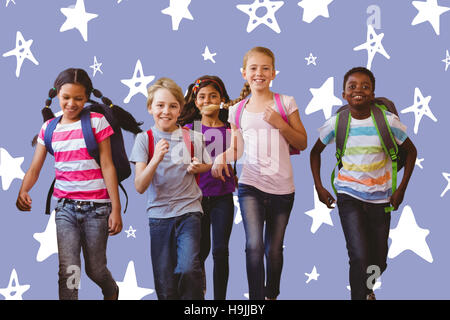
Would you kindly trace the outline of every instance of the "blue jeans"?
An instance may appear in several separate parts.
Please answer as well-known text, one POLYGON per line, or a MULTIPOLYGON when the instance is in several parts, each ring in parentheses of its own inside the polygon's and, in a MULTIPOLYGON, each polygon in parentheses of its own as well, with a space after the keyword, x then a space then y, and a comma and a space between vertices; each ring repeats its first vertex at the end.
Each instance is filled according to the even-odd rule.
POLYGON ((107 268, 106 252, 108 236, 108 221, 111 210, 111 203, 99 203, 83 201, 79 202, 63 199, 58 202, 55 215, 57 235, 59 266, 59 298, 62 300, 74 300, 78 299, 78 287, 80 276, 81 267, 80 252, 82 248, 85 262, 85 269, 88 276, 94 282, 101 288, 104 297, 111 297, 116 294, 118 288, 110 272, 107 268))
POLYGON ((202 202, 202 206, 204 213, 201 225, 201 236, 200 259, 203 270, 205 261, 209 254, 211 247, 211 225, 213 233, 213 250, 212 250, 214 265, 213 275, 214 285, 214 300, 226 300, 226 295, 229 272, 229 251, 228 246, 233 223, 234 211, 233 193, 224 195, 203 197, 202 202))
POLYGON ((158 218, 149 218, 151 245, 151 255, 155 285, 155 289, 159 300, 172 300, 176 299, 191 300, 203 300, 202 283, 202 272, 199 258, 200 246, 201 218, 202 212, 191 212, 178 217, 164 219, 158 218))
POLYGON ((273 299, 279 295, 281 273, 283 265, 283 243, 285 232, 293 205, 295 193, 283 195, 278 195, 266 193, 252 186, 243 184, 239 184, 238 193, 240 208, 243 220, 246 237, 246 255, 247 273, 249 288, 249 298, 252 300, 264 300, 265 297, 273 299), (266 258, 267 272, 267 280, 265 286, 264 254, 266 258), (265 225, 264 239, 263 241, 264 221, 265 225))
POLYGON ((387 266, 388 242, 391 214, 384 211, 384 208, 390 204, 386 203, 378 204, 369 203, 362 201, 345 194, 338 194, 337 198, 337 202, 340 218, 346 241, 350 265, 349 276, 352 300, 365 300, 367 295, 371 290, 367 283, 368 278, 374 274, 368 267, 373 266, 378 267, 380 276, 387 266))

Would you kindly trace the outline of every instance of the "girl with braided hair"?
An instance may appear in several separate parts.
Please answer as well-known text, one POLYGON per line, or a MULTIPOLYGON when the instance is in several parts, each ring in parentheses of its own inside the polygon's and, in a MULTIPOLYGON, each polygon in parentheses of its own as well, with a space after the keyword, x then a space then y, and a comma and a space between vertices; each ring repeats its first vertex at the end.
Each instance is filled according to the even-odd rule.
MULTIPOLYGON (((234 212, 233 192, 236 186, 234 176, 228 177, 223 181, 213 178, 210 170, 200 175, 199 186, 202 191, 202 206, 204 214, 201 221, 200 259, 203 273, 203 289, 205 294, 206 288, 205 263, 211 248, 211 227, 213 235, 212 253, 214 264, 213 275, 215 300, 225 300, 229 273, 229 252, 228 245, 232 229, 234 212)), ((229 97, 223 82, 218 76, 205 75, 197 79, 194 83, 190 84, 185 98, 186 103, 179 118, 179 123, 195 131, 201 131, 205 138, 205 145, 212 158, 228 149, 231 134, 228 120, 228 108, 223 108, 223 104, 229 102, 229 97)))
POLYGON ((89 155, 81 126, 80 115, 86 102, 93 102, 90 98, 91 93, 112 108, 116 118, 120 120, 122 126, 135 133, 140 131, 139 125, 129 113, 115 105, 98 90, 94 89, 88 74, 84 70, 71 68, 60 73, 54 83, 54 87, 49 92, 49 97, 43 110, 44 123, 36 140, 37 144, 31 165, 24 177, 16 203, 17 208, 22 211, 31 211, 32 202, 29 192, 36 182, 46 157, 47 151, 44 140, 45 130, 54 116, 50 106, 53 98, 58 97, 63 114, 52 135, 51 143, 54 153, 56 178, 53 195, 58 201, 55 215, 57 234, 59 265, 59 299, 78 299, 79 276, 74 280, 73 272, 81 269, 80 252, 82 248, 85 261, 86 274, 102 289, 104 299, 111 300, 118 298, 118 287, 107 267, 106 250, 108 235, 116 235, 122 230, 121 207, 118 191, 118 181, 111 153, 110 136, 114 133, 109 123, 102 114, 90 111, 90 120, 99 151, 100 165, 89 155))

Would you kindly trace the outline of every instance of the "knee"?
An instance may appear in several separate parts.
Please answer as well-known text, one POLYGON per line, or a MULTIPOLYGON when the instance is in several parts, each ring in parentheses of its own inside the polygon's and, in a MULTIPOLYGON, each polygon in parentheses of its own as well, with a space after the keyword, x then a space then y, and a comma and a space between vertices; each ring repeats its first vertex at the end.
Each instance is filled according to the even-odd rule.
POLYGON ((246 245, 246 253, 252 255, 264 256, 264 244, 258 241, 248 241, 246 245))
POLYGON ((228 247, 218 247, 213 249, 213 259, 216 260, 223 260, 228 258, 229 254, 229 252, 228 247))

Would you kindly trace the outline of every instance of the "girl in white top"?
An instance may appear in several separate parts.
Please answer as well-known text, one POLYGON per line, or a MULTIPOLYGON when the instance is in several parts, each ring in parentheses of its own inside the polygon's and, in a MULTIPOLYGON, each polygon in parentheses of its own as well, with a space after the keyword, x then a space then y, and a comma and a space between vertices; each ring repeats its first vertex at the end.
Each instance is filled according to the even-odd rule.
POLYGON ((237 160, 244 154, 243 168, 238 187, 238 195, 246 236, 246 254, 249 289, 249 298, 253 300, 276 299, 279 293, 279 287, 283 261, 283 241, 285 231, 293 204, 295 192, 292 168, 289 155, 289 146, 301 150, 307 148, 307 135, 299 115, 298 108, 293 97, 281 95, 281 100, 286 108, 288 122, 284 121, 279 113, 274 94, 270 89, 270 83, 275 77, 275 59, 271 50, 261 47, 254 47, 244 55, 242 75, 246 82, 239 98, 233 101, 229 113, 229 120, 232 130, 232 141, 229 149, 216 157, 212 169, 213 177, 224 180, 224 175, 231 176, 226 163, 237 160), (240 102, 252 93, 241 112, 240 123, 236 125, 236 115, 240 102), (267 280, 265 284, 264 253, 266 257, 267 271, 267 280), (266 226, 264 234, 264 221, 266 226))

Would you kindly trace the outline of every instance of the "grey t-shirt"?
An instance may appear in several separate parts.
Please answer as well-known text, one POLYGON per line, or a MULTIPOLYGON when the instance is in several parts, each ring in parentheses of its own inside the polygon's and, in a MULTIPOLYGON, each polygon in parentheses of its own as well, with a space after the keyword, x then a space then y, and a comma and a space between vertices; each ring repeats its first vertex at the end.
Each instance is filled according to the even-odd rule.
MULTIPOLYGON (((179 216, 191 212, 203 212, 201 204, 202 193, 195 180, 195 175, 187 173, 187 169, 191 161, 190 152, 187 148, 182 135, 182 129, 180 128, 170 133, 164 132, 157 129, 153 125, 152 130, 154 138, 154 146, 163 138, 169 143, 169 152, 165 154, 164 158, 159 164, 157 168, 147 192, 148 199, 146 208, 149 218, 170 218, 179 216)), ((136 137, 135 142, 129 159, 131 163, 142 162, 147 163, 149 155, 149 142, 147 132, 141 132, 136 137)), ((204 163, 211 164, 211 159, 205 147, 203 139, 203 135, 197 132, 190 131, 191 140, 194 144, 194 156, 204 163)))

